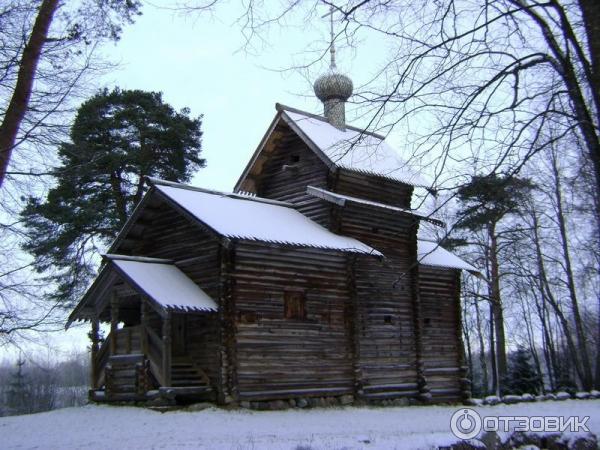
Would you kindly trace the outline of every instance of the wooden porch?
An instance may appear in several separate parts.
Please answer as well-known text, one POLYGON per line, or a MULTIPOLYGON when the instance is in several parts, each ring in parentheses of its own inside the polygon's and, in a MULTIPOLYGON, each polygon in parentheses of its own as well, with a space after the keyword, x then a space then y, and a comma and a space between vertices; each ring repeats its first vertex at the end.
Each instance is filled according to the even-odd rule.
POLYGON ((106 263, 99 275, 70 316, 67 327, 75 320, 91 321, 91 362, 90 399, 97 401, 144 401, 161 397, 171 401, 214 400, 216 396, 217 330, 217 304, 170 260, 119 255, 104 255, 106 263), (111 323, 106 337, 100 336, 100 323, 111 323))
POLYGON ((147 297, 129 292, 121 297, 116 293, 123 290, 122 285, 120 290, 115 289, 109 304, 98 316, 92 319, 91 344, 91 383, 90 398, 95 401, 118 402, 140 402, 161 397, 171 401, 202 400, 214 401, 215 395, 209 379, 203 369, 188 352, 187 331, 187 317, 207 313, 176 313, 156 308, 147 297), (110 316, 110 331, 105 339, 100 339, 100 326, 101 318, 106 319, 110 316))
POLYGON ((172 400, 214 400, 214 394, 208 377, 205 372, 187 352, 186 331, 186 316, 190 313, 176 313, 168 312, 162 315, 152 310, 149 304, 142 296, 138 296, 140 305, 139 324, 132 325, 131 298, 127 299, 127 308, 120 318, 120 307, 123 303, 116 295, 110 305, 111 323, 110 332, 104 341, 99 338, 99 318, 92 320, 91 349, 92 375, 90 396, 93 401, 144 401, 158 397, 162 397, 172 400), (125 323, 121 328, 118 323, 125 323), (126 316, 127 322, 122 321, 126 316))

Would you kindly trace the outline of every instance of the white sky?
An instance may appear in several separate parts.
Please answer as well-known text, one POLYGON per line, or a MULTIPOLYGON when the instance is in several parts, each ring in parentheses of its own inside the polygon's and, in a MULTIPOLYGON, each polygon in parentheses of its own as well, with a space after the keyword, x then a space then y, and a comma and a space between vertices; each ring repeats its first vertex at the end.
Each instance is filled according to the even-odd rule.
MULTIPOLYGON (((301 30, 293 27, 282 29, 275 27, 267 38, 271 41, 251 55, 241 49, 245 41, 235 20, 244 11, 229 4, 217 9, 214 14, 184 16, 144 4, 144 14, 131 26, 127 27, 119 44, 106 49, 108 58, 121 63, 121 68, 106 77, 106 85, 124 88, 161 91, 166 101, 178 109, 188 106, 194 115, 204 114, 203 154, 207 161, 207 167, 198 173, 193 184, 216 189, 231 190, 240 173, 252 154, 275 114, 274 104, 278 102, 317 113, 322 113, 322 105, 314 96, 309 81, 298 71, 279 72, 273 69, 289 67, 298 62, 307 63, 311 57, 297 53, 320 41, 321 51, 326 44, 322 41, 329 28, 327 19, 301 30)), ((365 70, 358 71, 356 67, 363 67, 350 52, 338 52, 339 66, 352 75, 356 85, 370 74, 365 70)), ((311 69, 313 81, 321 70, 325 69, 328 62, 327 57, 321 64, 311 69)), ((364 55, 374 56, 373 49, 364 48, 364 55)))
MULTIPOLYGON (((251 156, 274 116, 276 102, 321 114, 323 105, 314 97, 311 84, 321 71, 326 70, 329 60, 328 55, 321 63, 310 68, 306 76, 299 70, 283 72, 276 70, 310 62, 315 58, 314 48, 321 52, 326 48, 329 31, 328 19, 298 26, 303 20, 284 28, 274 27, 266 37, 268 41, 251 53, 241 50, 245 41, 238 25, 233 22, 244 12, 239 6, 226 4, 212 14, 184 16, 178 13, 144 4, 142 16, 132 25, 126 27, 120 41, 106 46, 104 52, 107 58, 119 64, 119 68, 99 81, 99 87, 163 91, 163 99, 177 109, 189 107, 193 116, 203 114, 203 155, 207 160, 207 166, 194 177, 192 184, 213 189, 231 191, 241 172, 251 156)), ((356 51, 338 49, 338 68, 350 75, 356 86, 369 79, 385 52, 380 43, 359 42, 356 51)), ((68 353, 74 350, 84 350, 88 342, 89 323, 81 326, 74 325, 70 331, 46 336, 48 346, 57 346, 60 352, 68 353)))

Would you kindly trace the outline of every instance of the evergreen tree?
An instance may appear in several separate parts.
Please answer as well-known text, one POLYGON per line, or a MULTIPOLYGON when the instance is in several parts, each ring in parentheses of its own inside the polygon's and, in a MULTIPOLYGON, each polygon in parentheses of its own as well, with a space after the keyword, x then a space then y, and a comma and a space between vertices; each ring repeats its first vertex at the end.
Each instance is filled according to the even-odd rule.
POLYGON ((539 375, 530 362, 530 353, 522 347, 519 347, 512 357, 509 371, 504 381, 503 393, 510 394, 521 395, 526 393, 533 394, 539 393, 542 384, 539 375))
POLYGON ((169 105, 163 102, 161 93, 116 89, 111 92, 104 90, 80 106, 70 134, 71 142, 62 143, 59 150, 61 165, 54 171, 58 183, 49 192, 44 202, 30 197, 22 215, 28 230, 28 240, 23 247, 34 255, 36 269, 47 274, 49 281, 56 283, 57 291, 52 297, 69 305, 78 299, 96 267, 95 255, 115 237, 135 205, 139 202, 146 190, 144 176, 152 176, 176 182, 187 182, 196 170, 206 164, 201 157, 201 117, 192 118, 187 108, 177 112, 169 105))
POLYGON ((499 390, 499 382, 506 377, 507 369, 507 363, 503 311, 500 288, 500 279, 498 233, 498 225, 507 215, 519 213, 533 187, 531 180, 508 176, 491 174, 484 176, 473 176, 470 182, 459 189, 457 194, 462 207, 459 213, 459 219, 456 225, 458 229, 465 229, 475 232, 484 231, 487 235, 489 244, 485 250, 486 257, 489 262, 490 271, 489 290, 494 327, 495 345, 490 349, 492 354, 497 356, 492 358, 494 390, 499 390))
POLYGON ((23 372, 23 367, 25 363, 24 359, 19 358, 16 364, 18 369, 12 374, 12 378, 8 387, 6 398, 9 415, 15 415, 24 414, 30 412, 30 397, 25 375, 23 372))

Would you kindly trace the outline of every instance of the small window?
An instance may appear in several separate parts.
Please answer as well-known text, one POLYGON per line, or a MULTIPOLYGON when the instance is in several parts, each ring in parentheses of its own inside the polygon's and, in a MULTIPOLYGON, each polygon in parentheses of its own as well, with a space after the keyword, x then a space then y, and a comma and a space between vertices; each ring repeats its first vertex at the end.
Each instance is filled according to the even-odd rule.
POLYGON ((306 319, 306 311, 305 307, 306 301, 305 293, 302 291, 284 291, 284 315, 286 319, 306 319))
POLYGON ((238 314, 238 322, 241 323, 249 324, 258 322, 257 321, 257 315, 255 311, 240 311, 238 314))
POLYGON ((392 316, 390 315, 385 315, 384 318, 384 323, 387 324, 392 324, 392 316))
POLYGON ((290 157, 290 162, 293 163, 298 163, 300 160, 300 156, 297 154, 292 154, 290 157))
POLYGON ((424 318, 424 325, 427 327, 431 326, 431 319, 429 318, 424 318))
POLYGON ((377 234, 380 232, 379 228, 377 227, 372 227, 371 229, 372 233, 377 234))

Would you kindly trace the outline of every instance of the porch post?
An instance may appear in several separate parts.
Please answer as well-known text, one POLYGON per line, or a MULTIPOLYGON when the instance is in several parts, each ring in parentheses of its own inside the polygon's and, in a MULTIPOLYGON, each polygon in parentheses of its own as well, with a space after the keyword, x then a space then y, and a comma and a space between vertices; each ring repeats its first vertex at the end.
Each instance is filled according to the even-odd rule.
POLYGON ((148 320, 148 313, 147 302, 145 296, 141 296, 140 310, 140 319, 141 327, 140 333, 141 347, 141 351, 143 355, 148 356, 148 338, 147 334, 148 320))
POLYGON ((171 312, 167 312, 167 313, 163 320, 162 338, 163 344, 163 379, 166 387, 171 385, 171 319, 172 315, 171 312))
POLYGON ((115 355, 117 351, 117 328, 119 313, 119 306, 117 292, 113 292, 111 299, 111 317, 110 340, 110 349, 111 355, 115 355))
POLYGON ((98 337, 99 329, 99 320, 96 315, 92 320, 92 328, 90 336, 92 344, 91 345, 91 384, 90 382, 91 389, 95 390, 97 388, 96 384, 98 367, 97 366, 97 356, 99 348, 98 341, 99 343, 99 335, 98 337))

